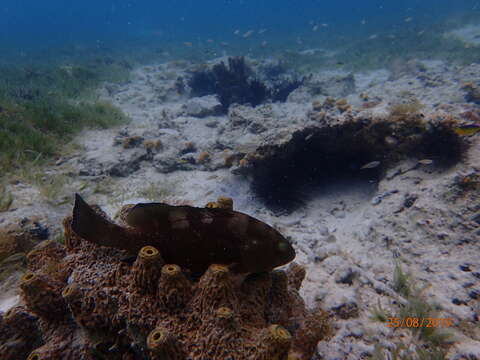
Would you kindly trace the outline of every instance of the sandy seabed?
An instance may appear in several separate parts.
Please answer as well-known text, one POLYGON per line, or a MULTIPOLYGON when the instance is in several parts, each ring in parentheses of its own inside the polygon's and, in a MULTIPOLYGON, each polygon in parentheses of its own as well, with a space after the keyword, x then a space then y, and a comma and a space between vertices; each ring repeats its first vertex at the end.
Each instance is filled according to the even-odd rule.
MULTIPOLYGON (((371 319, 373 308, 379 305, 393 312, 403 300, 392 287, 396 262, 420 285, 426 287, 422 293, 426 301, 437 306, 439 318, 453 318, 453 324, 448 330, 452 335, 453 343, 448 352, 448 359, 480 359, 480 332, 478 326, 480 307, 480 199, 478 188, 467 196, 454 196, 452 192, 459 177, 478 173, 480 166, 480 134, 469 137, 470 146, 462 161, 447 169, 440 169, 433 166, 415 166, 420 159, 405 159, 393 166, 373 185, 352 179, 341 179, 325 186, 320 193, 300 194, 303 206, 288 214, 280 215, 268 209, 252 192, 248 178, 238 175, 225 165, 225 157, 242 149, 253 149, 260 144, 268 144, 270 138, 314 125, 310 115, 313 100, 323 102, 327 96, 346 99, 351 109, 337 116, 387 117, 392 105, 416 100, 423 105, 422 112, 427 117, 437 113, 460 117, 468 111, 480 114, 480 106, 466 100, 463 84, 480 80, 480 64, 461 66, 440 61, 417 59, 397 68, 354 73, 342 70, 315 72, 309 82, 292 93, 286 102, 261 105, 256 108, 234 105, 227 116, 214 114, 215 98, 190 98, 174 91, 175 78, 185 76, 191 64, 178 62, 144 66, 133 70, 131 81, 123 85, 107 84, 99 91, 99 96, 121 108, 132 120, 127 127, 105 130, 85 131, 77 140, 83 149, 58 162, 52 173, 76 172, 78 176, 68 184, 74 192, 84 181, 92 185, 82 191, 89 201, 97 202, 112 216, 123 204, 150 201, 156 196, 158 201, 202 206, 222 195, 232 197, 235 209, 252 215, 274 226, 293 240, 297 253, 296 261, 307 267, 307 276, 301 292, 310 306, 319 301, 333 315, 336 333, 332 340, 318 344, 319 359, 360 359, 372 353, 375 343, 391 349, 399 339, 405 343, 415 342, 413 332, 408 329, 394 329, 371 319), (161 146, 147 152, 144 146, 124 146, 126 138, 138 137, 142 142, 160 140, 161 146), (190 164, 188 156, 198 160, 202 151, 210 154, 209 164, 190 164), (363 107, 365 95, 377 104, 367 108, 363 107), (322 94, 314 94, 315 83, 323 88, 322 94), (105 193, 93 191, 94 186, 103 187, 105 193), (405 207, 406 199, 414 199, 412 206, 405 207), (117 176, 104 178, 113 171, 117 176)), ((11 187, 15 200, 12 210, 5 214, 3 224, 34 215, 42 215, 52 228, 58 228, 71 207, 46 204, 36 189, 23 183, 11 187)), ((19 300, 10 284, 1 296, 0 310, 5 311, 19 300)))

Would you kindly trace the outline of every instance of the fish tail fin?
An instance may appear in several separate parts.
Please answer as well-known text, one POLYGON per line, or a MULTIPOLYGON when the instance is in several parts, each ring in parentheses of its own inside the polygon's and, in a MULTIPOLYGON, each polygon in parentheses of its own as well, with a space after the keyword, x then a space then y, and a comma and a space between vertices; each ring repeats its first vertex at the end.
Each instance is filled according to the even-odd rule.
POLYGON ((108 220, 95 211, 92 207, 87 204, 79 194, 75 194, 75 202, 73 210, 73 215, 71 225, 72 229, 77 235, 86 240, 102 246, 110 246, 120 248, 122 248, 119 240, 126 237, 124 229, 108 220))

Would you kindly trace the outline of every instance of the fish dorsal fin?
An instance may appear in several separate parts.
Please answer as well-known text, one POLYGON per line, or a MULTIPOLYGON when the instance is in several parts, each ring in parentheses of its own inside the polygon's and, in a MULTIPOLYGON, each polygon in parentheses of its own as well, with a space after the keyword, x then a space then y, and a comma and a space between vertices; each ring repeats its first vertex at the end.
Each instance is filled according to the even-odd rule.
POLYGON ((125 222, 130 226, 137 228, 158 228, 165 224, 168 220, 168 217, 171 211, 172 206, 164 203, 139 203, 128 210, 128 211, 125 217, 125 222))
POLYGON ((187 206, 186 205, 178 206, 169 205, 164 203, 140 203, 131 208, 128 212, 125 218, 125 222, 130 226, 148 231, 161 231, 169 228, 178 226, 191 220, 195 222, 207 219, 207 221, 202 221, 203 224, 211 223, 215 220, 231 218, 235 215, 235 211, 218 208, 202 208, 187 206))

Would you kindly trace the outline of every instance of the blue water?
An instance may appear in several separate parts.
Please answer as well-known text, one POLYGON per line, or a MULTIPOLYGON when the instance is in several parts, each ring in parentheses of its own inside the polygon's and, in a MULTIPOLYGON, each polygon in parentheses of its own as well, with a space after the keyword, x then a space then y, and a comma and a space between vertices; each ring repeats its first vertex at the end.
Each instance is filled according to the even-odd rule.
POLYGON ((194 52, 196 47, 214 46, 222 42, 228 43, 231 52, 246 51, 262 47, 275 49, 292 47, 305 48, 327 45, 331 47, 372 35, 420 31, 438 31, 439 27, 452 25, 480 18, 479 0, 404 0, 400 1, 358 0, 331 1, 323 0, 229 0, 165 0, 161 1, 47 0, 2 0, 0 7, 0 46, 4 57, 17 56, 33 61, 39 54, 47 52, 52 56, 56 50, 72 47, 73 51, 89 49, 121 50, 127 53, 135 53, 137 48, 163 50, 188 47, 194 52), (255 31, 250 37, 242 37, 249 30, 255 31), (267 30, 261 34, 257 33, 261 29, 267 30), (239 29, 239 36, 233 33, 239 29))

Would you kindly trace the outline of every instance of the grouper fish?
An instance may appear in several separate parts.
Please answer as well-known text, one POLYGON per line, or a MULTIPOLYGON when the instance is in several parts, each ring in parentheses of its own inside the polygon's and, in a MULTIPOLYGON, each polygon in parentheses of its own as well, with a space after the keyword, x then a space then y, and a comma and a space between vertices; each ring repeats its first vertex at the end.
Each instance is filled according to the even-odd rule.
POLYGON ((166 263, 176 264, 195 273, 202 273, 212 264, 220 264, 229 265, 231 271, 238 273, 264 272, 292 261, 295 257, 295 252, 291 244, 277 230, 263 222, 241 212, 220 208, 202 208, 187 206, 174 206, 163 203, 139 203, 128 210, 124 219, 128 226, 121 226, 112 222, 97 212, 83 200, 81 196, 76 193, 71 227, 75 234, 84 239, 102 246, 108 246, 126 250, 132 254, 137 254, 142 247, 149 245, 158 249, 166 263))

